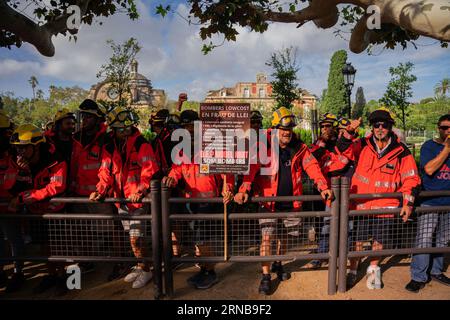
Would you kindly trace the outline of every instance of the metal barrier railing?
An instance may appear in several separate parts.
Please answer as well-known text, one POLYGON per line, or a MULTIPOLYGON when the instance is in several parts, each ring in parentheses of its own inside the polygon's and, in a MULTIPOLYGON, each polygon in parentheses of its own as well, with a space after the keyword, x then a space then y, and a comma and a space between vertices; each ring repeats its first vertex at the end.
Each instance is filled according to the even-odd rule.
MULTIPOLYGON (((339 267, 338 278, 338 292, 346 292, 347 259, 366 257, 378 257, 394 255, 428 253, 450 253, 450 246, 435 247, 428 241, 424 244, 425 240, 418 237, 417 222, 411 218, 406 222, 402 221, 399 216, 401 208, 395 208, 364 210, 350 210, 350 201, 360 199, 402 198, 402 193, 349 194, 350 182, 348 178, 341 178, 340 217, 339 267), (375 240, 378 244, 378 250, 366 250, 367 244, 371 245, 375 240), (353 222, 353 230, 348 230, 349 222, 353 222)), ((416 207, 413 212, 418 218, 429 213, 445 214, 450 212, 450 206, 432 206, 428 207, 416 207)), ((420 198, 438 196, 450 196, 450 191, 422 191, 418 197, 420 198)), ((430 234, 434 232, 432 226, 425 226, 430 234)))
MULTIPOLYGON (((153 263, 154 298, 159 299, 163 294, 162 282, 161 243, 160 239, 161 221, 161 215, 160 182, 155 180, 151 182, 151 191, 148 197, 144 198, 142 202, 150 207, 150 211, 142 215, 126 215, 94 213, 56 213, 34 214, 14 214, 4 213, 0 214, 0 223, 18 223, 25 221, 36 243, 44 244, 45 252, 38 255, 26 255, 7 257, 0 257, 0 262, 23 261, 41 261, 73 263, 78 262, 147 262, 153 263), (132 223, 138 228, 145 247, 141 259, 133 256, 130 244, 130 236, 125 232, 123 227, 116 224, 120 222, 127 222, 128 229, 132 223)), ((51 203, 99 205, 86 198, 64 197, 50 199, 51 203)), ((130 202, 126 199, 118 198, 108 198, 99 203, 110 204, 116 203, 125 204, 130 202)))
MULTIPOLYGON (((158 300, 165 292, 170 298, 174 295, 173 282, 173 263, 194 262, 256 262, 310 260, 319 259, 328 261, 328 295, 336 294, 336 279, 338 292, 346 292, 347 260, 352 258, 421 253, 443 253, 450 252, 450 247, 433 247, 429 245, 417 248, 416 225, 413 220, 405 223, 396 218, 390 227, 395 231, 387 236, 392 243, 381 250, 369 250, 365 248, 371 241, 369 229, 376 216, 389 214, 398 215, 400 208, 372 210, 350 210, 350 201, 360 199, 401 198, 401 193, 349 194, 349 178, 334 178, 331 183, 335 198, 330 209, 322 211, 234 213, 227 213, 226 218, 228 223, 224 224, 224 213, 206 212, 193 214, 175 213, 170 209, 177 205, 216 204, 223 210, 222 198, 186 198, 170 197, 170 190, 156 181, 151 181, 151 194, 141 202, 151 205, 150 214, 140 215, 125 215, 94 213, 51 213, 39 215, 29 214, 0 214, 0 222, 10 219, 26 219, 30 221, 44 221, 47 229, 36 234, 45 234, 50 245, 50 254, 13 257, 0 257, 0 262, 13 261, 40 261, 81 262, 85 261, 132 262, 146 261, 153 263, 154 283, 154 295, 158 300), (145 222, 144 242, 151 243, 151 251, 140 259, 129 255, 129 248, 123 250, 123 244, 130 242, 121 227, 119 232, 115 222, 132 220, 145 222), (276 219, 273 238, 281 239, 285 247, 285 252, 273 254, 272 241, 269 255, 261 255, 261 228, 265 225, 262 219, 276 219), (211 255, 198 257, 192 255, 184 257, 173 257, 173 233, 181 246, 185 245, 193 248, 196 241, 206 241, 212 244, 211 255), (324 238, 320 232, 311 237, 311 227, 320 230, 330 228, 327 236, 328 248, 322 253, 313 253, 324 238), (123 243, 118 251, 115 242, 123 243), (349 231, 349 222, 353 222, 353 229, 349 231)), ((303 201, 304 202, 323 201, 319 195, 304 195, 288 197, 252 197, 250 203, 303 201)), ((423 214, 431 212, 450 212, 450 206, 441 207, 415 207, 415 214, 423 214)), ((87 198, 52 198, 51 202, 87 204, 91 203, 87 198)), ((419 197, 450 196, 450 191, 422 191, 419 197)), ((127 203, 126 199, 107 198, 103 203, 127 203)), ((275 248, 280 243, 275 242, 275 248)))
MULTIPOLYGON (((206 263, 229 262, 259 262, 293 260, 308 260, 319 259, 328 260, 328 294, 336 294, 336 283, 338 240, 338 220, 339 200, 333 201, 329 211, 235 213, 229 213, 227 217, 229 228, 225 228, 223 213, 213 213, 209 212, 192 214, 174 214, 170 207, 177 204, 222 204, 222 198, 195 199, 191 198, 171 198, 169 189, 163 186, 161 191, 162 229, 164 259, 165 293, 169 296, 173 296, 173 279, 172 262, 201 262, 206 263), (307 222, 317 225, 317 219, 320 219, 319 230, 325 225, 324 219, 329 219, 329 248, 324 253, 309 253, 315 248, 316 242, 310 240, 305 229, 307 222), (261 228, 265 228, 267 220, 261 219, 277 220, 268 222, 274 233, 273 238, 278 239, 285 245, 286 253, 282 254, 272 254, 261 256, 259 250, 261 239, 261 228), (196 257, 192 255, 188 257, 173 257, 173 236, 177 243, 187 243, 193 248, 196 241, 207 242, 209 246, 209 256, 196 257), (228 238, 228 243, 224 243, 225 231, 232 236, 228 238)), ((320 195, 304 195, 302 196, 280 197, 254 197, 249 200, 253 203, 274 202, 309 201, 323 201, 320 195)), ((338 200, 339 198, 339 179, 333 179, 332 188, 338 200)))

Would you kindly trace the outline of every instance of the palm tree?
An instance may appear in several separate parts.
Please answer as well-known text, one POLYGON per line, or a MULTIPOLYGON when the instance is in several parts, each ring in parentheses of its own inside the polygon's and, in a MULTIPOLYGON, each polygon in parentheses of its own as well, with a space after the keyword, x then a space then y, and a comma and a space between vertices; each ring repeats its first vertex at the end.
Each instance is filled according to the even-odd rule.
POLYGON ((39 84, 37 79, 33 74, 28 81, 30 84, 32 88, 33 92, 33 99, 34 101, 36 97, 35 94, 35 89, 38 84, 39 84))
POLYGON ((435 94, 445 96, 448 91, 450 91, 450 78, 443 78, 435 87, 435 94))
MULTIPOLYGON (((33 99, 32 101, 33 105, 36 98, 36 94, 35 89, 39 83, 37 79, 33 74, 28 81, 30 84, 32 88, 33 92, 33 99)), ((31 103, 29 106, 29 113, 31 113, 31 103)))

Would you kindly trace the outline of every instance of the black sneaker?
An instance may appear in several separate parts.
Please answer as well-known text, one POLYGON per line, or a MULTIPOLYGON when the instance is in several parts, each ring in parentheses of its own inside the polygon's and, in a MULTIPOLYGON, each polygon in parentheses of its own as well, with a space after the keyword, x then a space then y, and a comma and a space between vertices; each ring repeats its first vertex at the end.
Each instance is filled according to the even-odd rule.
POLYGON ((348 273, 346 279, 346 286, 347 290, 352 288, 356 285, 357 281, 357 275, 353 273, 348 273))
POLYGON ((263 275, 259 286, 258 291, 260 294, 269 295, 271 291, 271 278, 270 274, 266 275, 263 275))
POLYGON ((450 286, 450 279, 442 273, 438 275, 431 275, 431 280, 432 280, 436 281, 447 286, 450 286))
POLYGON ((281 262, 274 262, 271 267, 271 271, 274 273, 276 273, 279 280, 281 281, 285 281, 291 278, 291 274, 289 272, 285 271, 283 267, 281 262))
POLYGON ((0 288, 5 287, 7 283, 8 277, 5 271, 0 271, 0 288))
POLYGON ((207 289, 211 287, 218 282, 218 278, 214 270, 210 270, 212 271, 206 271, 197 281, 195 285, 197 289, 207 289))
POLYGON ((316 270, 322 267, 322 261, 318 260, 313 260, 310 262, 311 268, 312 269, 316 270))
POLYGON ((67 284, 67 277, 65 276, 60 276, 56 278, 55 296, 60 297, 66 295, 68 291, 67 284))
POLYGON ((196 286, 196 285, 198 282, 203 276, 207 271, 205 268, 201 268, 201 270, 194 275, 190 277, 187 279, 187 283, 191 285, 196 286))
POLYGON ((44 292, 53 287, 56 286, 57 281, 57 277, 54 275, 47 275, 45 276, 44 276, 38 286, 33 289, 33 293, 35 294, 39 294, 44 292))
POLYGON ((7 283, 5 291, 7 293, 12 293, 17 291, 21 288, 25 281, 25 279, 23 273, 19 272, 21 273, 14 273, 7 283))
POLYGON ((405 289, 411 292, 417 293, 418 292, 423 288, 425 287, 426 283, 427 282, 420 282, 413 280, 411 280, 405 287, 405 289))

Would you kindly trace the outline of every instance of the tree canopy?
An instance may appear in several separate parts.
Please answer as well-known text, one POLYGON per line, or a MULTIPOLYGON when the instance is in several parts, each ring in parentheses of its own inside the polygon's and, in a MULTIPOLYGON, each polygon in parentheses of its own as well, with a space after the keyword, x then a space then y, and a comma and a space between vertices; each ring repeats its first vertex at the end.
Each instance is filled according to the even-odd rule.
MULTIPOLYGON (((349 45, 351 51, 357 53, 362 52, 374 44, 382 44, 387 48, 393 49, 398 45, 405 47, 422 36, 438 39, 446 47, 450 37, 450 4, 444 0, 411 0, 407 1, 377 0, 292 0, 288 1, 268 0, 186 0, 185 4, 190 8, 189 15, 185 17, 188 23, 200 24, 200 35, 203 40, 211 39, 215 35, 220 35, 229 41, 236 41, 239 27, 248 27, 251 31, 263 33, 267 30, 270 23, 294 23, 299 28, 306 23, 312 21, 318 28, 349 27, 351 34, 349 45)), ((128 15, 130 19, 137 19, 139 15, 135 0, 0 0, 0 47, 20 47, 24 41, 32 44, 43 56, 53 56, 55 52, 51 37, 61 34, 75 39, 81 24, 93 24, 97 17, 108 17, 120 13, 128 15)), ((163 17, 174 12, 170 5, 156 3, 155 12, 163 17)), ((211 50, 215 45, 211 42, 202 48, 205 53, 211 50)))

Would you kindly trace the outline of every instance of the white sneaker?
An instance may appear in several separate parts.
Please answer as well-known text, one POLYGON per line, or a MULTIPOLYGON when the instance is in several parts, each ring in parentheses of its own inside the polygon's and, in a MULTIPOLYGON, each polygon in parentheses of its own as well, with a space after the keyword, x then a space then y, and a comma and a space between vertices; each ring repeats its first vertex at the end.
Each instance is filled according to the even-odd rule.
POLYGON ((128 283, 133 282, 137 279, 140 274, 141 273, 143 272, 141 268, 138 266, 134 266, 136 267, 133 267, 131 272, 124 278, 124 281, 128 283))
POLYGON ((152 278, 152 271, 146 272, 141 269, 141 271, 135 281, 133 282, 132 287, 134 289, 136 289, 144 287, 152 278))
POLYGON ((367 278, 366 285, 368 289, 381 289, 381 272, 380 267, 376 266, 369 266, 367 270, 366 276, 367 278))

